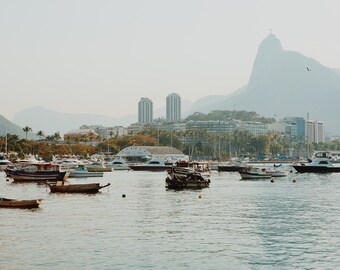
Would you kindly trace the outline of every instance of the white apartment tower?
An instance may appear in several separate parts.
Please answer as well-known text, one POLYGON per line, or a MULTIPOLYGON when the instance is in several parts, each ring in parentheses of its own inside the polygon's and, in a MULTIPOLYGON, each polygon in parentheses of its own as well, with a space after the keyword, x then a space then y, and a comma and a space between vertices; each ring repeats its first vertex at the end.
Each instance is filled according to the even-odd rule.
POLYGON ((152 101, 148 98, 142 97, 139 102, 138 105, 138 122, 141 123, 152 123, 153 119, 153 105, 152 101))
POLYGON ((166 99, 166 120, 172 122, 176 122, 180 121, 181 117, 181 98, 178 94, 174 93, 170 94, 169 94, 166 99))
POLYGON ((305 123, 305 133, 306 141, 309 143, 320 143, 325 142, 325 130, 324 123, 320 121, 313 121, 307 120, 305 123))

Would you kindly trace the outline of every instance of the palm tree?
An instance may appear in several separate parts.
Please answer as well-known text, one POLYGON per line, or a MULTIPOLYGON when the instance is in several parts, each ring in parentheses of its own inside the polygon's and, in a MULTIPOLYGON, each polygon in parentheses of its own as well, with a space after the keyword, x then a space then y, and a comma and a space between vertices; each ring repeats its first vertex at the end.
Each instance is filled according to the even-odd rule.
POLYGON ((61 137, 60 132, 55 132, 53 135, 54 140, 57 141, 61 139, 61 137))
POLYGON ((27 139, 28 132, 32 131, 32 128, 31 128, 27 126, 23 128, 23 130, 26 134, 26 141, 27 139))
POLYGON ((43 139, 41 138, 45 136, 44 132, 40 130, 40 131, 37 132, 38 137, 39 135, 40 140, 43 139))

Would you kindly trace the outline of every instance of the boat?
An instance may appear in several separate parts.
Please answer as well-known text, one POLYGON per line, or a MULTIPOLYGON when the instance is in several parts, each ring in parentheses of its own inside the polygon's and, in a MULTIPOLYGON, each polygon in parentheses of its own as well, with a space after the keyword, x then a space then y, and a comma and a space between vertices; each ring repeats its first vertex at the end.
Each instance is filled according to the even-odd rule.
POLYGON ((0 198, 0 207, 7 208, 38 208, 42 200, 43 199, 25 200, 19 200, 4 198, 0 198))
POLYGON ((242 179, 262 179, 271 178, 272 176, 272 174, 268 173, 265 168, 253 167, 245 167, 239 170, 239 174, 240 174, 242 179))
POLYGON ((103 172, 89 172, 89 170, 83 165, 78 165, 75 169, 70 172, 70 176, 69 177, 77 178, 88 177, 103 177, 103 172))
POLYGON ((236 161, 238 162, 233 161, 231 162, 226 164, 222 164, 218 165, 218 172, 239 172, 240 170, 241 169, 248 166, 248 161, 236 161))
POLYGON ((110 186, 110 183, 107 184, 102 186, 98 183, 75 184, 66 184, 61 181, 57 181, 59 182, 53 183, 47 182, 51 192, 70 193, 96 193, 101 189, 105 187, 110 186))
POLYGON ((6 159, 5 156, 1 155, 0 156, 0 171, 4 171, 7 167, 13 165, 12 162, 6 159))
POLYGON ((166 184, 166 188, 171 189, 179 190, 180 189, 199 189, 207 187, 209 187, 210 181, 210 179, 207 179, 203 177, 200 173, 190 171, 190 170, 184 168, 179 168, 172 167, 172 168, 168 170, 168 175, 165 180, 166 184), (180 171, 179 172, 175 170, 177 169, 180 171))
POLYGON ((277 169, 269 170, 271 169, 267 170, 267 173, 271 174, 273 178, 274 177, 284 177, 288 176, 288 171, 286 171, 277 169))
POLYGON ((226 164, 224 165, 218 165, 218 172, 238 172, 242 167, 238 165, 226 164))
POLYGON ((181 161, 177 161, 173 167, 178 173, 182 171, 186 172, 186 171, 198 173, 205 178, 206 178, 210 177, 211 173, 209 162, 205 161, 195 161, 179 160, 181 161), (187 169, 185 170, 182 169, 187 169))
POLYGON ((158 159, 152 159, 146 163, 142 164, 139 164, 129 165, 130 169, 137 171, 166 171, 166 170, 171 168, 171 165, 166 165, 164 160, 158 159))
POLYGON ((70 173, 61 170, 61 166, 57 164, 49 163, 37 163, 35 164, 30 164, 25 167, 15 168, 17 167, 10 168, 6 168, 5 170, 7 177, 11 177, 14 181, 21 182, 35 181, 38 182, 43 181, 41 182, 48 181, 62 181, 66 180, 70 173))
POLYGON ((336 173, 340 172, 340 164, 338 163, 333 163, 331 159, 332 159, 331 152, 327 151, 322 151, 324 152, 317 152, 315 155, 314 159, 311 160, 311 162, 304 164, 306 163, 295 164, 297 165, 292 165, 295 170, 299 173, 336 173))
POLYGON ((115 159, 111 161, 106 164, 106 167, 111 168, 114 170, 130 170, 130 168, 128 164, 122 159, 115 159))
POLYGON ((95 161, 95 162, 91 163, 93 164, 86 165, 86 167, 89 172, 111 172, 112 170, 112 168, 107 167, 104 163, 104 162, 95 161))
POLYGON ((273 167, 266 167, 267 174, 268 173, 272 174, 272 177, 284 177, 288 176, 288 171, 284 170, 285 169, 281 169, 279 168, 283 165, 282 164, 276 165, 275 163, 273 167))

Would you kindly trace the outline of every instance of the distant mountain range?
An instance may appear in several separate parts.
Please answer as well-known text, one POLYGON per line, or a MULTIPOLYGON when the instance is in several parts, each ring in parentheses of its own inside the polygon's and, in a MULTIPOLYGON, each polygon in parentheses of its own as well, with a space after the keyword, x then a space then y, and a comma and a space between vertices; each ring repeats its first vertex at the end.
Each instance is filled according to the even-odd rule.
MULTIPOLYGON (((226 96, 209 96, 202 98, 191 104, 187 102, 182 104, 183 118, 195 112, 207 113, 213 110, 239 110, 254 111, 262 116, 280 118, 286 116, 298 116, 306 118, 308 112, 311 120, 323 121, 327 131, 335 135, 340 135, 340 126, 338 122, 338 116, 335 110, 339 105, 340 95, 340 69, 332 69, 324 66, 314 59, 306 57, 297 52, 284 50, 278 38, 271 34, 262 41, 259 47, 248 84, 226 96)), ((21 127, 28 126, 35 132, 41 130, 48 134, 53 134, 58 131, 63 134, 70 130, 78 129, 83 124, 90 125, 117 126, 121 125, 126 126, 137 121, 137 115, 132 115, 121 118, 115 118, 103 116, 86 114, 71 114, 52 111, 42 107, 33 107, 17 113, 12 121, 21 127)), ((162 112, 166 110, 162 108, 154 113, 155 118, 162 117, 162 112)), ((0 134, 3 129, 0 117, 0 134)), ((18 133, 21 128, 17 126, 18 133)))

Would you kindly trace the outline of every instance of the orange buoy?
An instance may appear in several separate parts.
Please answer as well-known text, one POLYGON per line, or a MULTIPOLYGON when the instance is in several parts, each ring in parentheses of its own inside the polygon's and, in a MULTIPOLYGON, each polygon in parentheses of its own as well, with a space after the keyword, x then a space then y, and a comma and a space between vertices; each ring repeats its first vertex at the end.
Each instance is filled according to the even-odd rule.
POLYGON ((293 183, 296 183, 296 179, 293 179, 293 183))
POLYGON ((202 198, 201 193, 200 195, 199 193, 198 198, 202 198))

